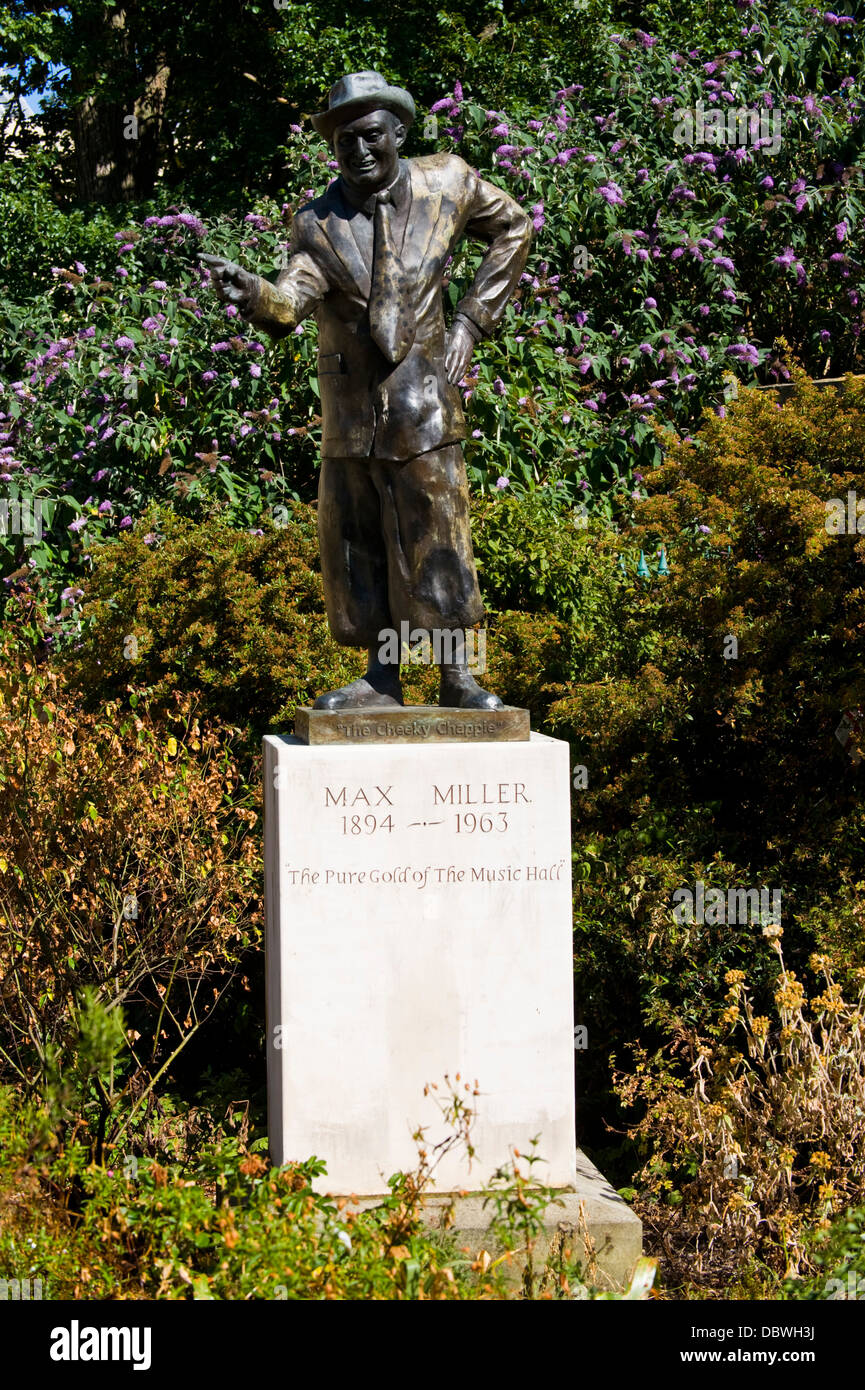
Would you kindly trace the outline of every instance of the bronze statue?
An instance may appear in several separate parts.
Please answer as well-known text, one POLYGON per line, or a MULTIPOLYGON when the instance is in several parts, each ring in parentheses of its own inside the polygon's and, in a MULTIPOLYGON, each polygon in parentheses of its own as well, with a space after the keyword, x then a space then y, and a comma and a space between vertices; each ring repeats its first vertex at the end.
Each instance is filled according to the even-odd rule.
MULTIPOLYGON (((315 701, 315 708, 337 709, 403 704, 398 663, 381 660, 383 630, 464 631, 484 618, 471 542, 467 480, 460 441, 466 434, 459 389, 476 343, 495 328, 520 280, 532 235, 532 223, 511 196, 477 176, 461 158, 443 153, 406 161, 399 153, 416 110, 411 95, 372 71, 343 77, 330 91, 328 109, 312 118, 315 129, 331 141, 340 174, 324 194, 299 210, 293 221, 291 257, 273 285, 221 257, 203 255, 219 298, 235 305, 250 324, 279 339, 314 312, 319 328, 318 367, 323 423, 317 524, 329 627, 339 643, 369 648, 366 676, 315 701), (441 283, 446 261, 463 235, 488 242, 488 249, 446 335, 441 283)), ((464 659, 440 662, 440 705, 495 710, 502 702, 475 682, 464 659)))

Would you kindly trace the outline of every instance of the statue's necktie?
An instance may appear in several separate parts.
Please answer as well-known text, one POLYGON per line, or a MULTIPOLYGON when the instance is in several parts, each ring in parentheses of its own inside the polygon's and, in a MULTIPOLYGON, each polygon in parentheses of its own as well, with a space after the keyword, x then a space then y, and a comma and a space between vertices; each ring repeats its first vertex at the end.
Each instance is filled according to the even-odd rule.
POLYGON ((377 195, 374 217, 374 243, 369 312, 371 337, 386 358, 393 364, 400 363, 410 350, 416 336, 416 321, 409 280, 393 241, 388 205, 391 201, 390 191, 386 190, 377 195))

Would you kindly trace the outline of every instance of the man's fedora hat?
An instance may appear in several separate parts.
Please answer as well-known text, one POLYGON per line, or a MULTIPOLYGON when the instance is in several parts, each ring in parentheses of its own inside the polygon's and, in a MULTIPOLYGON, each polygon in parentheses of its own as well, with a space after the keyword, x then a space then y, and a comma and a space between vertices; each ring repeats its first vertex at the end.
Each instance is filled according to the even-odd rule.
POLYGON ((390 86, 382 75, 372 70, 343 76, 330 90, 327 111, 312 116, 312 125, 317 132, 329 140, 337 127, 374 110, 384 109, 394 112, 407 127, 414 121, 416 112, 415 103, 409 92, 401 88, 390 86))

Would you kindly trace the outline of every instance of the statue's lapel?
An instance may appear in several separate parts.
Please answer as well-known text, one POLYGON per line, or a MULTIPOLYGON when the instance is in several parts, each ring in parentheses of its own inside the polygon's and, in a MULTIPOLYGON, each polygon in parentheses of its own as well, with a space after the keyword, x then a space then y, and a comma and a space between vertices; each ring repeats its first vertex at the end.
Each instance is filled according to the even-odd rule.
POLYGON ((371 267, 366 266, 351 229, 350 221, 346 214, 346 207, 335 182, 328 191, 328 211, 318 224, 331 248, 364 299, 368 299, 371 287, 371 267))
MULTIPOLYGON (((446 253, 447 248, 436 243, 436 233, 441 234, 439 223, 442 195, 437 174, 423 171, 416 162, 411 161, 411 209, 400 258, 411 277, 417 280, 425 261, 446 253)), ((352 231, 345 204, 335 181, 327 191, 327 210, 319 222, 321 232, 363 300, 368 300, 371 288, 371 266, 367 266, 352 231)))
POLYGON ((415 161, 411 161, 411 174, 412 205, 410 218, 411 234, 406 233, 402 251, 402 261, 407 271, 416 279, 425 260, 438 249, 432 244, 438 226, 442 197, 442 191, 434 174, 431 179, 415 161))

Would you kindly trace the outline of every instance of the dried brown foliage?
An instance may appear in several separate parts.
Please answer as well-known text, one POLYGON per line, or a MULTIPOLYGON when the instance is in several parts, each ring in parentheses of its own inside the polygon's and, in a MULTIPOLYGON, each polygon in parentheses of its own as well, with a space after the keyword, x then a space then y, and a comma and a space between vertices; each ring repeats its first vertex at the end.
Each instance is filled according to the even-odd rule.
POLYGON ((756 1012, 743 970, 728 971, 728 1001, 713 1038, 695 1037, 680 1040, 690 1046, 692 1059, 688 1080, 639 1049, 635 1074, 617 1077, 619 1095, 627 1104, 642 1103, 646 1113, 630 1134, 651 1141, 653 1155, 639 1176, 647 1191, 641 1206, 675 1274, 711 1284, 724 1283, 756 1256, 777 1273, 795 1277, 810 1270, 806 1230, 865 1199, 865 982, 856 998, 844 998, 825 955, 813 955, 809 965, 818 982, 810 997, 794 973, 786 968, 778 937, 781 928, 768 926, 779 958, 772 1019, 756 1012))
MULTIPOLYGON (((258 794, 244 780, 233 752, 233 731, 198 720, 190 696, 175 693, 171 713, 154 717, 143 704, 133 711, 108 702, 97 712, 84 712, 62 676, 36 661, 25 637, 12 625, 0 643, 0 1074, 38 1089, 53 1070, 68 1073, 80 1031, 82 990, 124 1025, 132 1058, 124 1088, 138 1098, 205 1019, 249 946, 260 940, 258 794)), ((109 1110, 115 1098, 97 1081, 109 1110)))

